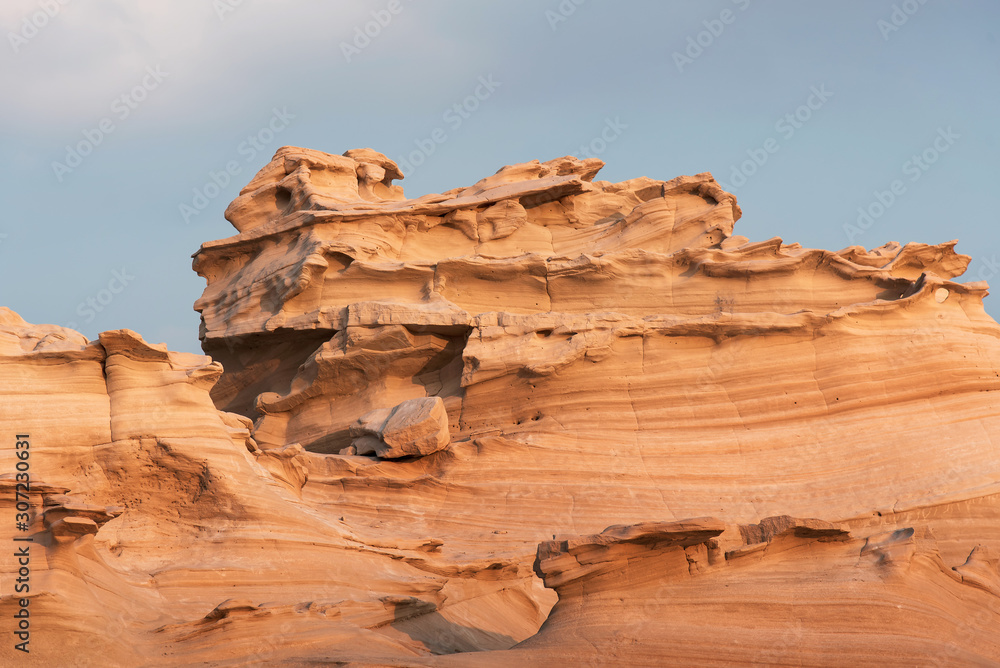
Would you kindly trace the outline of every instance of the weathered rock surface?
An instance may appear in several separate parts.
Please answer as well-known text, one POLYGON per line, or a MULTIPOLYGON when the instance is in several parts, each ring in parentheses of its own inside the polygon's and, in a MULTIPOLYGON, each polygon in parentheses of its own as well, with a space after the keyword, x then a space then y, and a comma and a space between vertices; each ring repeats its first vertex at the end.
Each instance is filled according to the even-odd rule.
MULTIPOLYGON (((469 187, 407 200, 393 162, 368 148, 336 156, 285 146, 226 210, 239 235, 202 245, 193 263, 208 285, 199 301, 205 357, 169 352, 124 329, 92 341, 59 327, 30 325, 0 310, 1 472, 14 470, 13 434, 31 433, 33 535, 38 556, 32 612, 40 621, 38 655, 55 664, 93 657, 126 665, 221 663, 409 665, 868 665, 991 665, 1000 662, 1000 440, 1000 327, 982 309, 987 285, 956 281, 970 263, 951 242, 826 251, 733 235, 741 210, 707 173, 664 182, 641 178, 615 184, 594 180, 603 162, 571 158, 509 166, 469 187)), ((17 602, 3 591, 0 615, 9 618, 17 602)), ((0 477, 0 493, 12 500, 15 481, 0 477)))
POLYGON ((351 447, 340 453, 354 455, 376 454, 380 458, 393 459, 408 456, 421 456, 431 454, 445 448, 450 442, 448 418, 443 401, 439 396, 407 400, 392 409, 378 409, 362 416, 349 430, 354 439, 351 447))
POLYGON ((262 451, 252 439, 250 420, 215 409, 208 391, 223 369, 208 357, 170 352, 127 330, 104 332, 96 342, 59 327, 29 325, 7 309, 0 309, 0 432, 5 438, 0 454, 0 497, 13 530, 15 503, 27 498, 30 520, 24 529, 5 532, 11 550, 30 545, 29 589, 15 595, 13 584, 19 568, 16 556, 0 560, 4 589, 0 597, 0 616, 11 621, 26 598, 32 623, 28 656, 6 641, 0 647, 2 665, 196 665, 210 660, 232 665, 283 662, 305 651, 372 653, 389 657, 420 657, 433 650, 448 651, 506 647, 535 633, 553 600, 526 564, 442 554, 440 539, 398 537, 347 524, 337 510, 305 495, 310 455, 295 444, 262 451), (15 440, 17 434, 29 435, 28 477, 18 487, 15 440), (11 535, 32 540, 13 543, 11 535), (455 629, 444 641, 441 630, 455 629), (233 604, 236 596, 252 603, 233 604))
MULTIPOLYGON (((576 665, 790 665, 994 665, 1000 654, 1000 639, 994 631, 1000 608, 996 562, 982 556, 982 580, 964 580, 960 568, 944 563, 935 540, 926 530, 916 537, 913 527, 863 539, 827 522, 768 517, 757 528, 767 540, 722 554, 716 536, 722 532, 722 520, 698 520, 633 529, 642 535, 628 536, 618 532, 540 546, 536 568, 560 598, 540 633, 507 652, 485 653, 480 665, 554 665, 573 655, 576 665)), ((976 548, 968 559, 973 560, 984 548, 976 548)))

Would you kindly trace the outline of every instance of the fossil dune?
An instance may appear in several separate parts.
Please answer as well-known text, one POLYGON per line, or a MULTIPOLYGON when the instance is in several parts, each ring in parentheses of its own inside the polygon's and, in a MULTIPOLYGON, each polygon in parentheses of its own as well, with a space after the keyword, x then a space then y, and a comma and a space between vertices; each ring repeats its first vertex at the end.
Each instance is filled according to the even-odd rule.
POLYGON ((129 330, 103 332, 95 342, 62 327, 31 324, 0 308, 0 492, 11 509, 17 497, 15 435, 30 435, 30 527, 10 534, 32 539, 30 592, 15 596, 16 560, 0 559, 4 632, 27 597, 31 618, 30 658, 5 640, 0 658, 49 665, 338 665, 447 666, 568 665, 997 665, 1000 651, 1000 327, 982 308, 988 285, 959 281, 971 258, 955 253, 956 242, 826 250, 735 235, 741 209, 709 174, 611 183, 595 180, 603 162, 570 158, 508 166, 469 187, 407 200, 394 162, 369 148, 338 155, 283 146, 225 211, 238 234, 201 245, 192 264, 207 286, 197 301, 205 356, 173 352, 129 330))

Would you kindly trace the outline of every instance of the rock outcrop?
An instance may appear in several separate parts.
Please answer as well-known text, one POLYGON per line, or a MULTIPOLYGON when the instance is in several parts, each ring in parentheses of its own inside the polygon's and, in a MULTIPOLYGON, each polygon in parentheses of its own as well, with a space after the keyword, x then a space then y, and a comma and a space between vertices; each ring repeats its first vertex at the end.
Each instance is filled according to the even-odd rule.
POLYGON ((354 444, 340 454, 355 455, 375 454, 384 459, 395 459, 407 456, 424 456, 441 450, 450 443, 448 419, 441 397, 427 397, 420 399, 410 399, 391 409, 378 409, 362 416, 350 429, 354 444))
MULTIPOLYGON (((205 357, 170 352, 127 330, 103 333, 97 342, 58 327, 29 325, 9 311, 0 312, 0 369, 4 370, 1 471, 15 472, 14 434, 31 434, 32 546, 38 555, 31 611, 39 620, 38 653, 52 664, 96 656, 126 664, 350 662, 381 665, 700 665, 989 664, 1000 661, 1000 440, 1000 327, 982 309, 988 286, 956 281, 970 263, 950 242, 827 251, 734 235, 741 208, 708 174, 613 184, 594 180, 603 162, 569 157, 506 167, 470 187, 406 200, 395 163, 369 148, 337 156, 284 146, 226 211, 238 235, 201 246, 193 265, 208 283, 199 301, 205 357)), ((3 591, 0 615, 9 619, 18 602, 3 591)), ((13 499, 16 481, 0 477, 0 492, 13 499)))

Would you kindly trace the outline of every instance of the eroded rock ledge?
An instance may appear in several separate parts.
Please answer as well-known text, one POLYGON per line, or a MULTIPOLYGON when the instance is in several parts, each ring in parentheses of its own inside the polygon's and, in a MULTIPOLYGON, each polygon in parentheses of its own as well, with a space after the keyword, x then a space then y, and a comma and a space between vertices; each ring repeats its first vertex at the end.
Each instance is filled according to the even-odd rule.
POLYGON ((1000 639, 986 631, 1000 613, 1000 577, 995 556, 982 546, 975 547, 961 565, 946 566, 932 532, 911 527, 863 537, 854 536, 847 527, 819 520, 784 517, 765 518, 759 524, 734 527, 712 518, 611 528, 597 535, 540 544, 535 567, 547 585, 559 592, 559 600, 540 633, 507 652, 493 653, 485 665, 514 665, 524 661, 557 662, 569 650, 577 660, 600 663, 613 656, 636 665, 652 665, 666 657, 682 665, 833 665, 877 663, 921 665, 934 656, 945 666, 989 662, 1000 655, 1000 639), (720 556, 720 544, 739 540, 745 544, 720 556), (568 639, 587 638, 585 643, 569 644, 568 639))

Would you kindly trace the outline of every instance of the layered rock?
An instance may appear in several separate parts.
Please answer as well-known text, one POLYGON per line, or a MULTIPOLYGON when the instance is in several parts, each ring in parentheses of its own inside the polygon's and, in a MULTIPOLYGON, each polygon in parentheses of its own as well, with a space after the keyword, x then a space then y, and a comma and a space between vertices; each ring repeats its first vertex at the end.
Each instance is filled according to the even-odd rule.
MULTIPOLYGON (((987 285, 954 281, 970 263, 951 243, 888 245, 875 249, 814 250, 772 239, 755 243, 733 233, 742 211, 708 174, 660 182, 645 178, 614 184, 594 180, 601 161, 569 158, 510 166, 471 187, 406 201, 385 175, 379 195, 364 183, 368 163, 394 173, 379 154, 331 156, 285 147, 245 190, 227 214, 241 234, 202 246, 194 265, 209 283, 196 308, 202 312, 204 349, 222 360, 227 372, 213 394, 219 404, 255 420, 255 437, 264 449, 295 441, 314 453, 346 452, 362 423, 402 402, 435 396, 448 411, 451 445, 419 461, 397 463, 344 456, 315 460, 306 491, 361 523, 389 523, 399 513, 398 530, 432 533, 457 552, 523 554, 525 546, 554 534, 597 533, 612 524, 678 522, 709 514, 747 527, 769 516, 819 517, 870 533, 897 528, 923 513, 919 529, 936 533, 942 563, 960 564, 978 543, 994 544, 1000 461, 994 436, 1000 423, 1000 330, 981 308, 987 285), (272 190, 288 193, 271 205, 272 190)), ((548 624, 545 638, 569 651, 548 624)), ((618 613, 605 610, 610 627, 618 613)))
MULTIPOLYGON (((545 499, 548 484, 563 498, 585 497, 596 478, 605 494, 623 495, 622 513, 582 527, 563 520, 556 529, 595 531, 613 522, 650 519, 633 511, 654 507, 669 520, 725 511, 730 520, 747 521, 769 514, 857 516, 963 494, 970 485, 996 491, 998 464, 990 435, 997 423, 997 328, 981 307, 986 284, 954 282, 970 262, 949 243, 821 252, 773 240, 753 243, 731 234, 741 211, 707 174, 659 182, 643 178, 617 184, 591 181, 602 163, 569 158, 507 167, 472 187, 405 201, 387 180, 381 197, 352 179, 373 164, 394 174, 377 153, 334 156, 284 147, 227 212, 242 234, 203 246, 194 259, 209 285, 196 306, 202 313, 204 347, 227 368, 212 394, 219 405, 255 420, 255 439, 265 448, 294 442, 315 453, 336 453, 352 444, 351 426, 363 415, 414 399, 439 397, 448 411, 453 457, 473 447, 476 454, 461 470, 501 469, 532 490, 527 496, 545 499), (526 470, 515 463, 529 452, 544 452, 547 466, 526 470), (844 495, 841 488, 861 484, 871 495, 844 495), (947 402, 952 420, 926 409, 947 402), (877 435, 865 432, 865 424, 879 424, 877 435), (274 189, 288 193, 272 205, 274 189)), ((455 473, 467 484, 481 484, 474 474, 455 473)))
POLYGON ((34 532, 58 558, 44 568, 62 583, 43 590, 64 632, 77 635, 120 619, 123 661, 350 662, 384 665, 657 665, 668 659, 687 665, 884 663, 910 666, 931 655, 945 666, 1000 661, 994 630, 1000 623, 1000 401, 1000 327, 983 312, 986 284, 957 282, 970 261, 949 242, 826 251, 733 235, 742 211, 708 173, 661 182, 643 177, 616 184, 594 180, 603 162, 568 158, 510 166, 470 187, 406 200, 393 162, 368 148, 334 155, 285 146, 226 210, 239 235, 202 245, 193 266, 208 282, 199 302, 205 357, 173 354, 123 329, 91 342, 60 328, 30 326, 7 312, 0 323, 0 364, 19 384, 0 416, 6 434, 30 428, 45 488, 34 532))
POLYGON ((537 569, 560 598, 540 633, 509 651, 485 654, 479 665, 551 665, 571 659, 575 665, 661 665, 665 662, 686 665, 991 665, 1000 655, 1000 639, 993 631, 1000 612, 998 560, 979 546, 960 564, 946 565, 930 532, 905 528, 864 538, 855 536, 843 525, 785 516, 738 528, 751 543, 725 552, 720 546, 725 524, 716 519, 642 525, 539 546, 537 569))
POLYGON ((440 553, 441 542, 433 538, 387 541, 380 532, 349 526, 335 510, 302 501, 302 490, 308 476, 304 451, 296 445, 262 451, 251 437, 249 419, 215 409, 208 392, 223 370, 208 357, 168 351, 128 330, 104 332, 96 342, 61 327, 30 325, 7 309, 0 309, 0 372, 5 380, 1 405, 0 491, 12 528, 16 501, 29 504, 27 525, 6 534, 11 552, 26 546, 30 563, 27 589, 15 594, 13 583, 19 568, 17 557, 0 560, 5 587, 0 598, 0 616, 12 621, 26 598, 31 621, 28 655, 6 641, 0 648, 3 665, 193 665, 211 660, 244 665, 281 662, 304 651, 374 653, 390 657, 418 657, 431 652, 506 647, 535 633, 552 603, 529 567, 468 568, 459 572, 440 553), (29 442, 28 468, 16 467, 15 435, 29 442), (494 613, 488 620, 462 602, 479 600, 494 613), (440 645, 440 631, 457 631, 451 644, 440 645))

